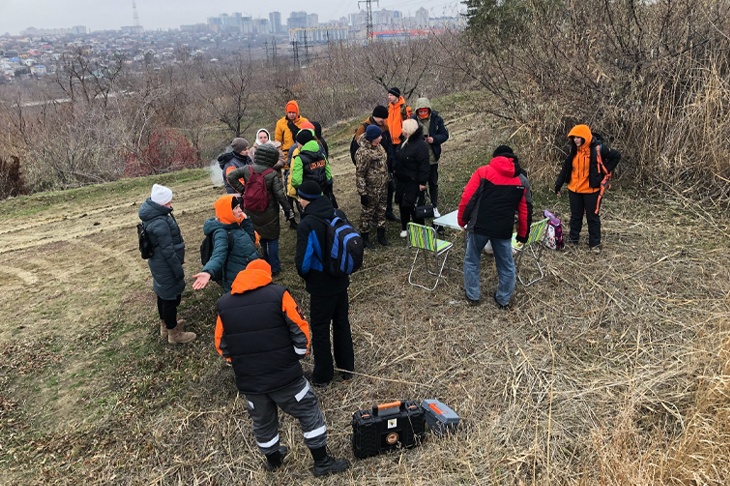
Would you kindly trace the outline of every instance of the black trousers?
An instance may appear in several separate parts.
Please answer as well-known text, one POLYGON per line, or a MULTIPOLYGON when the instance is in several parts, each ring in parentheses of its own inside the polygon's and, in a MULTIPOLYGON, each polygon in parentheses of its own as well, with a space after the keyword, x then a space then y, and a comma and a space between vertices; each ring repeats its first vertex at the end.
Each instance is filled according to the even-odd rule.
POLYGON ((167 328, 172 329, 177 326, 177 308, 181 302, 181 295, 178 295, 175 300, 165 300, 157 296, 157 305, 159 318, 164 321, 167 328))
POLYGON ((310 323, 312 338, 314 365, 312 380, 318 383, 325 383, 331 381, 334 375, 334 368, 332 354, 334 350, 334 362, 339 369, 354 371, 354 354, 349 317, 349 299, 347 290, 335 295, 325 296, 310 295, 310 323), (332 345, 330 341, 330 328, 332 336, 332 345))
POLYGON ((430 172, 428 182, 429 193, 431 204, 435 207, 439 206, 438 205, 439 188, 438 183, 438 163, 430 164, 430 172))
POLYGON ((601 241, 601 226, 600 215, 595 213, 598 200, 599 192, 586 194, 569 191, 569 201, 571 213, 569 238, 572 243, 578 243, 583 221, 583 216, 585 213, 588 229, 589 247, 594 247, 600 245, 601 241))

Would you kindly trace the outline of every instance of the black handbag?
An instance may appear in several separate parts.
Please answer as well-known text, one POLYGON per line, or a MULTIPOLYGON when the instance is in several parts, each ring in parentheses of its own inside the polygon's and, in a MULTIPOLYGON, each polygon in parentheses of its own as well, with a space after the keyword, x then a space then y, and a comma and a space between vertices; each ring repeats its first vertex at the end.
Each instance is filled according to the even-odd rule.
POLYGON ((428 192, 426 190, 424 205, 417 205, 415 208, 415 219, 425 219, 434 217, 434 206, 430 202, 430 198, 428 192), (428 202, 428 204, 425 203, 428 202))

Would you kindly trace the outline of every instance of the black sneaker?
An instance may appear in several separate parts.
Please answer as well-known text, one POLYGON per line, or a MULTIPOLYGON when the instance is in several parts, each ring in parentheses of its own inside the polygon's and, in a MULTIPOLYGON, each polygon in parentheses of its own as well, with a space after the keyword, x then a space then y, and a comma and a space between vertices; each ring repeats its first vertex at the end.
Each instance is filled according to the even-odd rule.
POLYGON ((509 308, 509 304, 505 305, 501 304, 497 299, 497 295, 495 291, 494 296, 494 300, 497 305, 499 309, 504 310, 508 310, 509 308))
POLYGON ((480 303, 481 302, 477 299, 470 299, 465 293, 465 298, 467 302, 470 306, 478 306, 480 303))
POLYGON ((353 376, 353 374, 349 372, 340 372, 340 375, 343 381, 347 381, 352 380, 353 376))
POLYGON ((311 372, 308 371, 304 373, 304 377, 310 382, 312 386, 319 388, 327 388, 330 382, 330 381, 323 382, 314 380, 311 372))
POLYGON ((325 458, 319 461, 315 461, 313 469, 313 474, 318 477, 342 472, 348 469, 350 464, 346 459, 338 460, 328 454, 325 458))
POLYGON ((285 458, 288 452, 288 448, 285 446, 280 446, 279 450, 265 456, 267 460, 264 466, 267 471, 273 471, 277 469, 282 466, 284 458, 285 458))

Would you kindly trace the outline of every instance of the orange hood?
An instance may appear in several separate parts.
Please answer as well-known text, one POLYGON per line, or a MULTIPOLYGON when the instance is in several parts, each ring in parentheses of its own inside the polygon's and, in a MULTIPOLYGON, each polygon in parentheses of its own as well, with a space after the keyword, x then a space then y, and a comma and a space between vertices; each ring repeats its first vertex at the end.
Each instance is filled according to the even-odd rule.
POLYGON ((227 194, 217 199, 214 205, 216 216, 219 221, 224 224, 240 224, 245 218, 245 214, 239 220, 234 216, 231 206, 234 195, 227 194))
POLYGON ((270 265, 264 260, 259 258, 250 262, 245 269, 239 272, 232 284, 231 294, 239 294, 265 286, 272 282, 271 269, 270 265))
POLYGON ((573 137, 579 137, 585 140, 584 146, 586 147, 590 146, 592 139, 592 134, 589 127, 586 125, 575 125, 568 134, 568 138, 573 137))
POLYGON ((292 112, 296 112, 298 118, 300 114, 298 103, 294 100, 290 100, 285 106, 285 113, 292 112))

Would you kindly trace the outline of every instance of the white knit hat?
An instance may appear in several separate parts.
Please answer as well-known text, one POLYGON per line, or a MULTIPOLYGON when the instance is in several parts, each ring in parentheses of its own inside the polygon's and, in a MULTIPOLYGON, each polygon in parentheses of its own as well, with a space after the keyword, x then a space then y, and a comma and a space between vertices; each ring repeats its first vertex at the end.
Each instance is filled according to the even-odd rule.
POLYGON ((172 190, 165 186, 154 184, 152 188, 150 199, 154 202, 161 205, 164 205, 172 201, 173 195, 172 190))

